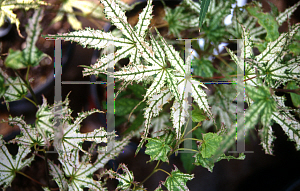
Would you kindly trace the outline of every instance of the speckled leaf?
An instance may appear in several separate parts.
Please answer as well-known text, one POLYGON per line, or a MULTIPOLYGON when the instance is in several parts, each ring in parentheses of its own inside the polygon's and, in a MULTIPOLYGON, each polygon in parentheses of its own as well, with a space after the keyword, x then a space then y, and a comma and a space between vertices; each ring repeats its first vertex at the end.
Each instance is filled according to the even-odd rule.
POLYGON ((167 177, 166 181, 162 184, 170 191, 180 191, 185 190, 185 191, 189 190, 187 186, 186 187, 186 182, 194 178, 194 175, 192 174, 185 174, 181 172, 178 169, 174 164, 175 170, 172 170, 171 175, 167 177))
POLYGON ((22 145, 19 146, 18 153, 14 156, 11 155, 8 150, 3 140, 3 136, 1 134, 0 137, 0 185, 3 185, 4 189, 11 185, 11 183, 15 177, 16 175, 16 171, 18 171, 22 170, 25 166, 29 166, 34 159, 34 155, 33 154, 30 158, 24 159, 31 151, 30 147, 22 145))
POLYGON ((27 36, 25 49, 21 51, 15 51, 11 49, 9 50, 9 54, 5 60, 5 64, 6 66, 14 69, 18 69, 25 68, 28 66, 37 66, 40 62, 42 60, 47 57, 47 58, 51 59, 51 57, 39 50, 35 45, 37 41, 42 30, 41 25, 39 24, 43 17, 43 9, 39 9, 34 12, 33 16, 29 19, 26 29, 27 36))
POLYGON ((10 77, 6 79, 5 85, 9 87, 8 88, 5 93, 4 96, 5 101, 7 102, 16 101, 21 99, 25 96, 27 95, 27 89, 22 80, 18 77, 14 78, 10 77))
POLYGON ((132 172, 127 168, 125 164, 121 163, 118 168, 118 169, 122 169, 123 173, 124 174, 120 174, 111 170, 107 171, 108 174, 114 176, 119 182, 117 189, 122 190, 130 190, 130 187, 134 180, 134 177, 132 172))
POLYGON ((161 160, 164 162, 169 162, 168 158, 167 154, 168 156, 169 151, 171 151, 171 147, 167 144, 166 144, 164 140, 157 138, 147 138, 148 142, 146 145, 146 149, 145 153, 149 155, 150 155, 151 159, 150 161, 157 160, 161 160))

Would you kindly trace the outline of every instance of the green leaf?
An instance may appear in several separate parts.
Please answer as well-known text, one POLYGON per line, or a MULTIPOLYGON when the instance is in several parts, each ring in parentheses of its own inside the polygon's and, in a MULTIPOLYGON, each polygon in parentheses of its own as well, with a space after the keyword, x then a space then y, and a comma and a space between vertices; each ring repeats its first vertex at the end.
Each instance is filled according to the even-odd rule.
POLYGON ((169 162, 168 158, 168 154, 171 150, 172 149, 165 141, 165 140, 157 138, 147 138, 148 142, 146 145, 146 149, 145 153, 149 155, 150 155, 151 158, 150 161, 157 160, 161 160, 164 162, 169 162))
POLYGON ((179 5, 180 6, 175 7, 175 9, 172 9, 168 7, 165 7, 165 19, 168 23, 169 27, 169 32, 175 36, 181 38, 180 32, 187 29, 191 27, 195 27, 199 24, 198 22, 198 18, 193 14, 191 14, 191 12, 186 10, 185 8, 179 5))
POLYGON ((203 140, 201 152, 203 158, 210 158, 215 152, 219 147, 222 140, 222 137, 214 133, 205 133, 207 134, 203 134, 203 140))
POLYGON ((261 9, 257 4, 254 3, 247 5, 246 9, 250 14, 258 19, 258 23, 266 29, 267 33, 266 40, 269 41, 275 41, 279 36, 279 32, 278 30, 279 26, 274 16, 273 16, 269 13, 263 13, 261 9))
POLYGON ((217 71, 213 66, 211 61, 202 57, 201 59, 194 59, 192 65, 193 70, 194 68, 193 74, 194 72, 194 75, 205 77, 213 77, 214 72, 218 72, 217 71))
POLYGON ((208 169, 211 173, 213 171, 214 163, 213 159, 209 158, 203 158, 203 157, 201 153, 196 153, 194 157, 195 157, 195 162, 194 164, 198 166, 201 166, 208 169))
POLYGON ((144 87, 141 85, 135 84, 131 84, 133 85, 128 85, 127 88, 131 90, 136 97, 140 99, 143 99, 145 94, 146 94, 146 90, 145 87, 144 87))
MULTIPOLYGON (((291 98, 294 106, 299 108, 300 106, 300 95, 294 93, 290 93, 291 98)), ((288 83, 286 87, 288 89, 299 89, 300 87, 298 86, 297 85, 295 81, 292 81, 288 83)))
MULTIPOLYGON (((123 116, 129 114, 140 101, 134 99, 128 98, 119 98, 121 99, 116 99, 115 106, 115 115, 119 116, 123 116)), ((145 107, 145 103, 143 103, 137 107, 135 111, 138 111, 145 107)))
MULTIPOLYGON (((195 165, 193 164, 195 160, 193 157, 194 153, 180 153, 180 158, 184 168, 187 172, 189 175, 195 167, 195 165)), ((192 141, 192 149, 197 150, 197 146, 195 141, 192 141)))
POLYGON ((16 175, 16 172, 22 170, 25 166, 29 166, 34 159, 35 154, 34 156, 33 154, 30 158, 24 158, 31 152, 31 148, 27 146, 21 145, 20 145, 18 149, 18 153, 14 156, 11 155, 8 150, 3 140, 3 136, 1 134, 0 136, 0 185, 3 185, 5 189, 6 188, 11 185, 11 183, 16 175))
POLYGON ((6 89, 7 89, 5 85, 5 80, 1 73, 0 74, 0 97, 2 97, 5 93, 6 89))
POLYGON ((186 174, 183 173, 178 170, 178 169, 174 164, 175 170, 172 170, 171 175, 167 177, 166 181, 162 184, 170 191, 176 191, 189 190, 187 186, 186 187, 186 182, 194 178, 194 175, 186 174))
MULTIPOLYGON (((195 165, 199 166, 201 165, 203 167, 208 169, 208 171, 213 172, 214 162, 212 158, 203 158, 201 153, 196 153, 194 157, 195 157, 195 165)), ((238 158, 237 156, 237 158, 233 156, 227 156, 224 154, 223 154, 218 158, 216 162, 218 162, 223 159, 227 159, 229 161, 231 159, 243 160, 245 159, 245 155, 242 153, 240 153, 238 158)))
POLYGON ((47 57, 51 60, 51 57, 39 50, 35 45, 37 41, 42 29, 40 24, 39 24, 43 17, 43 9, 36 10, 32 17, 28 22, 28 26, 26 28, 27 37, 26 40, 26 48, 21 51, 17 50, 18 51, 15 51, 11 49, 9 50, 9 54, 6 59, 5 61, 5 65, 10 68, 17 69, 25 68, 28 66, 37 66, 40 62, 43 59, 47 57))
POLYGON ((279 12, 277 6, 273 4, 275 3, 273 3, 269 1, 268 2, 271 8, 271 12, 272 16, 276 17, 279 16, 279 12))
POLYGON ((206 14, 207 13, 210 2, 210 0, 201 0, 201 6, 200 4, 201 10, 200 8, 199 23, 199 32, 201 28, 206 14))
POLYGON ((24 53, 22 51, 16 50, 16 51, 12 49, 9 49, 9 53, 6 59, 5 60, 5 66, 13 69, 17 69, 24 68, 26 67, 26 63, 24 61, 24 53))
POLYGON ((205 120, 207 118, 203 110, 204 109, 199 109, 198 107, 193 104, 192 107, 193 105, 194 110, 192 112, 192 121, 195 122, 201 122, 205 120))
POLYGON ((164 134, 159 137, 161 140, 165 140, 163 141, 172 148, 175 146, 176 142, 176 135, 172 130, 168 130, 168 131, 164 133, 164 134))
POLYGON ((299 55, 300 53, 300 45, 299 41, 294 41, 296 42, 292 42, 289 46, 288 44, 288 49, 291 50, 289 51, 295 55, 299 55))
POLYGON ((270 89, 269 88, 265 86, 261 86, 257 88, 250 86, 246 86, 246 94, 253 100, 255 104, 261 104, 265 107, 260 111, 261 119, 261 121, 263 125, 263 126, 267 127, 266 126, 270 125, 272 113, 276 111, 276 103, 274 99, 272 97, 270 93, 270 89))
POLYGON ((143 117, 143 112, 140 112, 132 123, 131 126, 123 133, 125 134, 129 133, 133 131, 137 131, 142 125, 145 120, 143 117))

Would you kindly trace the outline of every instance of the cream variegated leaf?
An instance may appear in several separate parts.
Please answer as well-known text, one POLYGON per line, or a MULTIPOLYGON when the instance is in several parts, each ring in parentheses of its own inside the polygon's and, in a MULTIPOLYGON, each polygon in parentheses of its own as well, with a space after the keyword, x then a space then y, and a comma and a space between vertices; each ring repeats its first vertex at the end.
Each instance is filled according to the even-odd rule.
POLYGON ((0 26, 2 26, 3 25, 5 21, 5 17, 7 17, 9 18, 11 23, 15 23, 17 27, 17 30, 20 36, 22 36, 19 29, 20 23, 19 19, 18 19, 16 14, 14 13, 13 12, 14 9, 22 9, 29 10, 30 8, 37 9, 42 5, 49 5, 46 2, 37 0, 2 0, 0 3, 0 26))
MULTIPOLYGON (((240 38, 239 34, 243 33, 242 32, 242 29, 238 23, 238 22, 243 25, 245 26, 245 28, 250 30, 250 37, 251 35, 253 41, 256 42, 262 42, 261 38, 258 36, 266 34, 267 32, 265 28, 261 26, 256 27, 255 24, 257 23, 258 19, 252 16, 246 11, 240 11, 239 9, 235 9, 232 20, 233 22, 228 27, 228 32, 235 38, 240 38)), ((300 2, 296 3, 296 4, 289 8, 285 9, 285 11, 280 13, 275 19, 280 27, 284 22, 288 20, 300 4, 300 2)), ((257 3, 258 7, 262 7, 261 3, 257 3)))
POLYGON ((58 145, 56 145, 57 148, 61 148, 60 152, 66 153, 71 151, 75 149, 78 149, 85 153, 86 153, 86 151, 82 149, 82 143, 85 141, 93 141, 97 143, 107 142, 107 137, 110 136, 108 137, 114 136, 113 133, 107 133, 104 129, 104 127, 100 127, 99 129, 95 129, 93 132, 83 133, 80 132, 80 123, 88 116, 92 114, 98 112, 102 112, 98 110, 92 110, 90 111, 78 113, 78 117, 76 118, 74 122, 65 121, 60 127, 62 131, 61 138, 59 138, 58 145))
POLYGON ((280 13, 276 18, 276 20, 278 23, 280 27, 288 18, 289 20, 291 16, 300 4, 300 2, 297 2, 297 3, 290 7, 286 9, 285 10, 285 11, 280 13))
POLYGON ((37 42, 39 37, 42 30, 40 23, 44 15, 44 13, 43 9, 40 9, 35 11, 31 19, 30 18, 28 22, 28 26, 26 28, 27 37, 26 40, 26 48, 23 50, 24 54, 24 60, 26 60, 27 64, 27 65, 36 66, 40 63, 40 61, 46 57, 50 58, 51 60, 51 57, 39 50, 36 46, 36 42, 37 42))
POLYGON ((71 0, 65 0, 67 1, 63 1, 61 6, 60 7, 56 16, 52 21, 52 23, 55 23, 62 20, 65 12, 67 15, 67 19, 72 28, 76 30, 82 29, 82 25, 80 21, 77 19, 75 14, 73 8, 76 8, 82 11, 84 17, 85 16, 89 15, 93 17, 100 19, 104 17, 103 10, 103 9, 100 5, 95 3, 91 1, 71 0))
POLYGON ((158 116, 160 111, 162 110, 164 105, 170 101, 173 97, 173 96, 168 88, 164 88, 159 92, 161 93, 155 93, 153 94, 151 99, 148 99, 147 104, 149 106, 144 109, 144 116, 145 120, 144 125, 145 123, 145 128, 142 139, 136 151, 136 155, 137 154, 141 147, 142 147, 146 140, 147 135, 148 135, 152 120, 152 118, 158 116))
MULTIPOLYGON (((88 46, 96 48, 96 44, 103 42, 101 49, 110 45, 106 42, 116 42, 122 48, 113 53, 108 54, 101 57, 95 65, 88 67, 83 71, 84 75, 104 73, 115 78, 121 79, 125 82, 123 87, 132 82, 143 82, 147 83, 153 81, 143 100, 150 100, 149 107, 145 109, 144 115, 146 119, 144 135, 142 143, 144 142, 144 138, 148 135, 150 122, 152 118, 158 115, 159 111, 152 107, 157 105, 156 101, 160 101, 164 94, 166 95, 170 93, 162 92, 162 90, 172 93, 169 95, 168 102, 175 96, 176 104, 180 103, 180 107, 188 102, 183 101, 187 95, 184 91, 186 84, 192 84, 187 91, 191 91, 192 95, 199 107, 210 114, 205 92, 199 86, 206 87, 201 83, 192 79, 185 79, 186 74, 186 70, 189 70, 190 64, 185 65, 183 60, 173 46, 167 44, 166 40, 162 37, 156 29, 159 37, 157 42, 150 32, 150 43, 145 40, 145 35, 151 20, 152 6, 152 1, 148 0, 147 5, 139 16, 138 24, 133 28, 128 23, 124 12, 120 7, 118 3, 112 0, 101 0, 107 17, 122 33, 124 37, 114 37, 110 33, 107 40, 103 37, 106 33, 88 29, 60 35, 47 35, 50 37, 64 37, 65 39, 74 41, 84 46, 88 46), (113 73, 108 71, 108 64, 110 68, 120 59, 128 55, 130 55, 130 64, 113 73), (96 33, 103 35, 99 38, 96 33)), ((177 117, 176 120, 180 119, 181 123, 173 122, 179 126, 174 127, 179 134, 184 121, 177 117)), ((182 111, 180 115, 187 117, 186 112, 182 111)), ((164 102, 160 107, 162 108, 164 102)), ((190 76, 190 73, 186 75, 190 76)))
MULTIPOLYGON (((101 168, 104 168, 104 165, 110 160, 116 157, 124 148, 129 142, 131 136, 127 136, 120 141, 114 141, 114 146, 109 150, 105 147, 98 147, 97 153, 97 160, 93 163, 89 162, 90 158, 85 155, 80 160, 79 149, 73 149, 67 153, 60 153, 58 158, 61 163, 64 174, 68 177, 73 177, 67 181, 67 186, 69 191, 80 191, 84 188, 88 188, 94 190, 105 190, 103 183, 99 180, 97 181, 92 178, 94 172, 101 168)), ((66 180, 61 176, 57 176, 53 178, 61 187, 66 185, 66 180)), ((49 163, 50 167, 53 169, 53 173, 56 171, 62 172, 60 171, 57 166, 50 166, 54 164, 49 163)))
POLYGON ((259 134, 261 138, 261 144, 266 154, 273 155, 273 146, 274 148, 273 142, 275 138, 273 134, 272 127, 270 126, 266 127, 265 127, 259 131, 259 134))
POLYGON ((181 103, 176 100, 175 100, 173 105, 171 108, 171 116, 173 124, 173 128, 175 128, 177 136, 177 138, 180 138, 181 136, 181 128, 186 122, 186 118, 189 117, 188 108, 189 110, 190 105, 187 100, 182 100, 182 102, 181 103))
MULTIPOLYGON (((17 135, 15 139, 14 139, 9 142, 21 144, 25 146, 31 147, 35 145, 44 146, 45 144, 45 142, 42 136, 38 131, 34 125, 28 124, 20 117, 12 117, 10 116, 8 120, 8 123, 11 125, 17 126, 20 128, 21 134, 22 135, 17 135)), ((51 138, 49 135, 48 140, 52 139, 51 138)))
POLYGON ((21 79, 20 77, 12 78, 14 77, 10 77, 6 79, 5 84, 8 88, 5 93, 4 96, 5 101, 8 102, 16 101, 21 99, 27 95, 27 89, 25 85, 21 79))
POLYGON ((241 50, 241 57, 237 57, 232 51, 227 48, 226 49, 230 55, 233 61, 238 65, 242 72, 245 69, 246 84, 251 85, 256 85, 257 83, 256 79, 251 79, 256 76, 252 74, 256 73, 255 72, 255 70, 250 62, 245 59, 253 58, 253 51, 252 53, 253 44, 251 38, 250 40, 250 35, 249 33, 243 25, 241 25, 242 30, 242 34, 243 42, 241 50))
MULTIPOLYGON (((292 59, 286 64, 282 63, 284 57, 287 52, 287 46, 291 41, 292 37, 296 34, 300 27, 300 24, 294 25, 289 33, 284 33, 279 36, 277 40, 268 43, 267 48, 260 54, 253 58, 251 51, 254 45, 249 40, 249 33, 246 32, 242 25, 243 31, 243 42, 245 45, 244 49, 245 51, 244 55, 249 56, 245 58, 244 57, 246 66, 246 84, 256 86, 254 85, 258 85, 257 79, 259 79, 255 74, 255 68, 252 66, 256 65, 255 66, 260 75, 259 77, 264 79, 263 80, 267 83, 271 85, 276 88, 282 83, 286 82, 289 80, 297 79, 299 76, 299 66, 297 62, 298 58, 297 57, 292 59), (276 87, 273 80, 280 80, 280 83, 276 83, 276 87)), ((244 68, 244 62, 235 55, 234 55, 232 51, 228 51, 232 58, 240 68, 244 68)))
POLYGON ((274 112, 272 118, 275 122, 281 126, 283 130, 291 141, 294 141, 296 144, 296 149, 299 150, 300 150, 300 124, 298 120, 297 120, 288 112, 278 113, 280 112, 274 112))
MULTIPOLYGON (((102 186, 100 181, 95 181, 91 176, 93 175, 94 171, 99 170, 94 168, 94 166, 86 161, 79 161, 80 159, 79 150, 75 149, 70 152, 66 153, 65 152, 63 157, 60 155, 58 159, 61 163, 63 168, 63 170, 66 176, 72 178, 68 181, 67 181, 61 177, 54 177, 54 180, 62 187, 67 185, 67 190, 72 191, 80 191, 84 188, 94 189, 99 190, 105 190, 102 186)), ((59 169, 53 165, 51 168, 51 162, 50 164, 50 168, 55 169, 59 169)), ((52 171, 53 174, 56 171, 52 171)))
POLYGON ((120 164, 118 168, 118 169, 122 169, 123 173, 124 174, 120 174, 117 172, 115 172, 112 170, 107 171, 107 175, 108 174, 116 178, 119 182, 118 186, 117 187, 118 190, 130 190, 130 187, 134 180, 134 177, 132 172, 127 168, 125 164, 120 164))
POLYGON ((34 155, 28 158, 26 158, 29 153, 31 152, 31 148, 27 146, 21 145, 20 145, 18 149, 18 153, 14 156, 11 155, 8 150, 3 140, 3 136, 1 134, 0 137, 0 185, 3 185, 4 189, 11 185, 11 183, 16 175, 16 172, 22 170, 25 166, 29 166, 34 159, 34 155))
POLYGON ((40 35, 42 29, 40 23, 44 15, 43 13, 43 9, 39 9, 34 12, 33 16, 29 19, 28 24, 26 28, 27 37, 26 40, 25 47, 22 51, 9 49, 9 54, 6 58, 5 61, 5 65, 10 68, 15 69, 28 68, 26 67, 33 66, 37 66, 44 58, 48 58, 50 61, 51 59, 52 58, 48 55, 39 50, 36 46, 36 44, 40 35))
POLYGON ((43 95, 43 104, 37 107, 40 107, 36 113, 36 118, 35 125, 40 134, 41 134, 46 142, 48 138, 53 138, 54 134, 53 125, 54 114, 51 108, 51 107, 48 106, 46 98, 43 95))
POLYGON ((152 20, 152 16, 151 14, 153 10, 153 6, 151 4, 153 3, 149 3, 149 1, 147 5, 139 15, 139 19, 138 22, 135 27, 135 30, 139 36, 145 38, 146 32, 150 24, 151 18, 152 20))
POLYGON ((50 175, 53 176, 53 179, 57 184, 60 190, 68 190, 68 183, 64 175, 64 173, 60 166, 61 165, 57 165, 55 164, 50 160, 48 160, 49 170, 50 175))

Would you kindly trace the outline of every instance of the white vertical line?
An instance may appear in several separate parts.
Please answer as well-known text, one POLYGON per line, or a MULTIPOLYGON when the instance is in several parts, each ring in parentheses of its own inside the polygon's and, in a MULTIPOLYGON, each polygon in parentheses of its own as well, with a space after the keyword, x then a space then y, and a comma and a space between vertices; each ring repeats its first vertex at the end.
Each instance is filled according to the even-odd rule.
MULTIPOLYGON (((114 53, 114 46, 112 45, 108 47, 108 51, 107 54, 109 62, 107 71, 110 73, 112 73, 107 75, 107 113, 106 117, 107 121, 107 131, 108 133, 113 132, 115 132, 115 115, 114 117, 115 111, 115 98, 114 89, 115 85, 114 76, 111 76, 111 74, 114 74, 114 67, 115 63, 114 59, 114 55, 110 53, 114 53)), ((106 151, 109 152, 114 148, 114 138, 110 139, 108 139, 106 151)))

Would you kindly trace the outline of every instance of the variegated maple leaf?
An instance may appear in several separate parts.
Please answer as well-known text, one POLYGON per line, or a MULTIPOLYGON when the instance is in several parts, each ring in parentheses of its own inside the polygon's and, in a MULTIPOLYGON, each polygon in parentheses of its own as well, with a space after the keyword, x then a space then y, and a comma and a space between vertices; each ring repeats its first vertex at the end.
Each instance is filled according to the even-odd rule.
POLYGON ((206 87, 201 83, 191 78, 190 67, 190 56, 185 65, 179 53, 175 50, 173 46, 167 44, 164 38, 157 32, 159 37, 159 41, 155 40, 151 33, 149 43, 145 39, 148 26, 152 17, 152 0, 148 0, 147 5, 140 14, 138 24, 134 28, 128 23, 124 12, 116 1, 112 0, 101 0, 107 17, 123 34, 123 37, 114 37, 111 33, 107 33, 99 30, 95 30, 88 28, 74 32, 56 35, 49 35, 45 37, 61 37, 66 40, 70 40, 78 43, 85 47, 100 49, 112 45, 120 48, 115 53, 111 53, 100 58, 97 63, 90 67, 86 67, 82 74, 87 75, 103 73, 128 82, 152 81, 151 85, 144 96, 144 100, 148 99, 148 106, 145 110, 144 116, 146 119, 144 136, 137 150, 137 153, 145 141, 144 137, 148 135, 151 119, 159 114, 164 104, 168 102, 173 98, 175 99, 171 112, 171 117, 173 122, 173 126, 177 133, 178 139, 181 135, 181 129, 185 122, 185 118, 189 117, 187 109, 189 105, 187 99, 189 91, 195 102, 206 112, 210 114, 209 107, 206 98, 206 94, 199 86, 206 87), (108 71, 108 67, 112 68, 112 64, 129 55, 130 55, 130 64, 113 73, 108 71))
POLYGON ((94 172, 101 168, 104 168, 104 165, 110 160, 117 156, 124 148, 129 142, 131 136, 128 136, 122 139, 124 140, 114 142, 114 147, 110 150, 106 150, 105 147, 99 147, 96 161, 93 163, 89 162, 90 158, 85 154, 80 160, 79 149, 73 149, 67 153, 60 153, 58 158, 62 165, 62 169, 51 161, 49 161, 50 173, 59 186, 60 190, 80 191, 84 188, 88 188, 91 190, 99 191, 100 190, 105 190, 103 182, 95 180, 94 181, 93 176, 94 172), (65 176, 69 178, 68 181, 65 176))
POLYGON ((1 0, 0 3, 0 25, 1 27, 4 23, 7 16, 9 18, 11 23, 15 23, 17 27, 17 30, 20 36, 22 36, 19 29, 20 22, 15 13, 13 13, 13 9, 23 9, 28 10, 31 8, 37 9, 39 6, 44 5, 48 5, 46 2, 37 0, 1 0))
POLYGON ((29 166, 34 159, 34 155, 33 155, 29 158, 25 159, 25 158, 31 151, 30 147, 22 145, 19 146, 18 153, 14 156, 11 155, 8 150, 3 140, 3 136, 1 134, 0 137, 0 185, 4 185, 4 188, 9 187, 11 183, 16 175, 16 171, 17 172, 24 168, 25 166, 29 166))
MULTIPOLYGON (((288 33, 283 33, 274 41, 268 43, 266 49, 260 54, 256 56, 253 56, 252 51, 253 45, 250 38, 249 32, 242 25, 243 33, 243 44, 245 45, 242 49, 242 54, 245 58, 242 59, 237 57, 233 52, 227 49, 233 60, 240 68, 244 68, 245 63, 246 90, 247 100, 249 107, 246 112, 244 128, 243 130, 241 124, 237 128, 237 135, 242 134, 245 129, 253 128, 259 119, 261 119, 262 128, 260 131, 260 135, 262 139, 262 145, 267 154, 272 154, 273 141, 275 138, 272 133, 271 123, 274 121, 279 124, 287 134, 290 140, 295 141, 297 150, 300 149, 299 136, 300 138, 300 123, 289 112, 290 109, 286 109, 283 99, 275 95, 269 90, 272 88, 277 89, 281 84, 285 84, 290 81, 299 81, 300 72, 299 68, 298 57, 295 57, 287 61, 284 61, 284 57, 288 52, 287 46, 291 43, 293 37, 298 31, 300 27, 299 22, 292 27, 288 33)), ((225 148, 225 147, 229 148, 233 141, 231 140, 236 134, 236 129, 230 131, 218 152, 225 148)))

